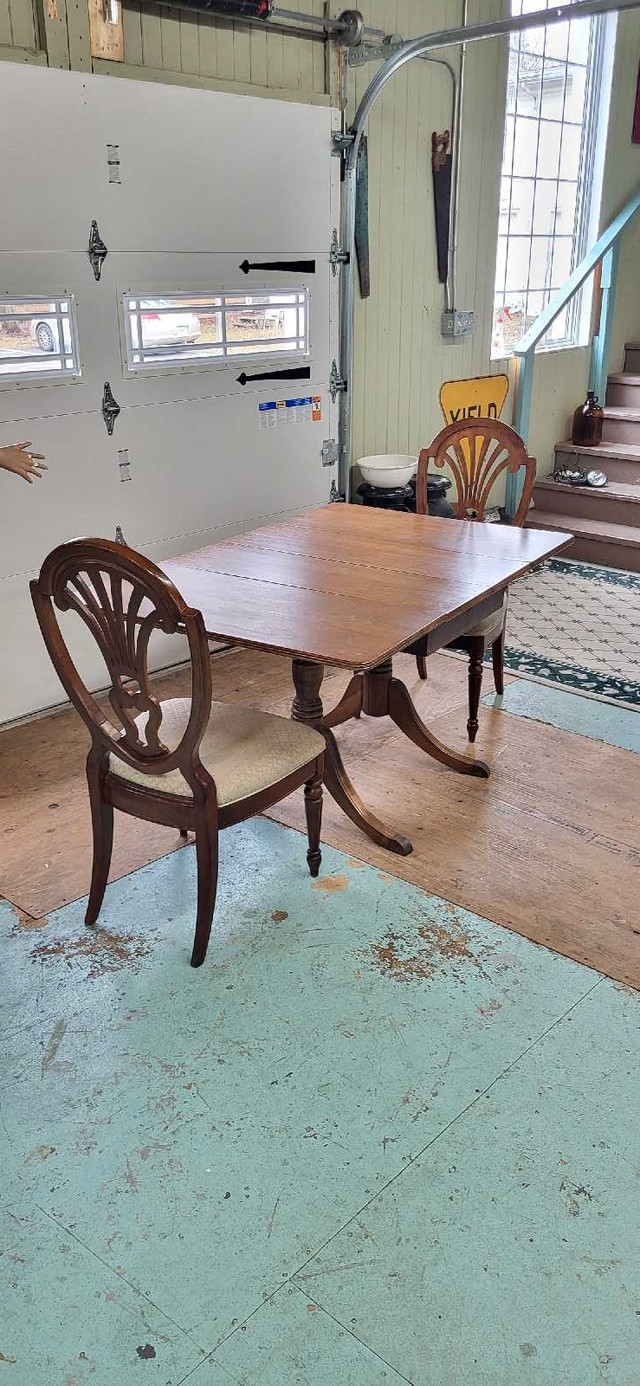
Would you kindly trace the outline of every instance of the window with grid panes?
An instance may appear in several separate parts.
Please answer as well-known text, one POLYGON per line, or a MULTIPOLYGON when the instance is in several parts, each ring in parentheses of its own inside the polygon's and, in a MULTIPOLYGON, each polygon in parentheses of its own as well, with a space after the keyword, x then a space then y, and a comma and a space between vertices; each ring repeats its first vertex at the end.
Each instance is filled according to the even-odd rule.
POLYGON ((223 293, 170 294, 159 297, 139 296, 130 292, 123 295, 126 361, 128 371, 188 370, 198 366, 215 365, 230 359, 271 356, 304 357, 309 353, 309 291, 305 288, 276 290, 270 293, 223 293))
MULTIPOLYGON (((494 359, 510 353, 585 253, 591 208, 593 156, 599 81, 602 66, 603 31, 602 18, 583 18, 511 35, 510 46, 494 310, 492 353, 494 359)), ((555 321, 541 344, 548 347, 577 344, 581 301, 578 293, 555 321)), ((551 6, 549 0, 510 0, 513 16, 551 6)))
POLYGON ((77 379, 81 374, 79 361, 78 340, 73 297, 68 295, 46 299, 16 294, 10 300, 0 297, 0 387, 10 386, 16 383, 77 379))

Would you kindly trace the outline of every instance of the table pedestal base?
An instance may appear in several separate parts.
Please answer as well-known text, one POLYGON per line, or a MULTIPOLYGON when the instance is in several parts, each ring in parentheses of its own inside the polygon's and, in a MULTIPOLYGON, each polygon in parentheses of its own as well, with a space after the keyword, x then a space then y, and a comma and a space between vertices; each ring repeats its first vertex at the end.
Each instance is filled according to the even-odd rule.
POLYGON ((403 682, 393 676, 392 660, 388 659, 372 670, 352 677, 341 700, 331 712, 324 714, 320 693, 325 666, 300 660, 293 660, 293 680, 296 691, 292 706, 292 719, 314 726, 323 733, 326 743, 325 766, 325 785, 344 812, 367 836, 380 845, 400 855, 408 855, 413 849, 408 839, 381 822, 362 802, 347 773, 332 729, 363 713, 373 717, 389 716, 395 724, 417 747, 443 764, 461 773, 487 779, 491 771, 485 762, 452 751, 439 741, 422 721, 403 682))

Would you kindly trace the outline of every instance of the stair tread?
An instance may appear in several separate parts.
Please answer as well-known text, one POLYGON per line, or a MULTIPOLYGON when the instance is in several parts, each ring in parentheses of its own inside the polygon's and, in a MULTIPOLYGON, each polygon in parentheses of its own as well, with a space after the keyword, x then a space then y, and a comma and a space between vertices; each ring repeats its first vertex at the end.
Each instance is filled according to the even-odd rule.
POLYGON ((629 422, 640 422, 640 410, 622 406, 613 406, 605 405, 603 409, 604 418, 612 418, 622 420, 629 422))
POLYGON ((633 386, 640 386, 640 374, 636 373, 622 372, 617 373, 613 373, 608 376, 608 382, 618 384, 633 386))
POLYGON ((626 343, 625 344, 625 350, 640 350, 640 341, 631 341, 626 343))
POLYGON ((640 548, 640 528, 603 521, 599 521, 541 510, 536 507, 529 512, 526 523, 533 528, 539 527, 547 529, 563 530, 577 536, 600 538, 640 548))
POLYGON ((604 442, 594 447, 586 447, 575 444, 570 440, 555 444, 555 452, 561 451, 584 454, 596 457, 600 456, 619 457, 636 461, 640 461, 640 446, 622 442, 604 442))
POLYGON ((603 488, 596 488, 588 486, 573 486, 569 484, 556 482, 551 476, 536 481, 536 490, 541 489, 552 491, 558 491, 564 494, 575 492, 580 495, 588 494, 606 499, 627 501, 631 503, 640 504, 640 484, 629 483, 610 480, 607 486, 603 488))

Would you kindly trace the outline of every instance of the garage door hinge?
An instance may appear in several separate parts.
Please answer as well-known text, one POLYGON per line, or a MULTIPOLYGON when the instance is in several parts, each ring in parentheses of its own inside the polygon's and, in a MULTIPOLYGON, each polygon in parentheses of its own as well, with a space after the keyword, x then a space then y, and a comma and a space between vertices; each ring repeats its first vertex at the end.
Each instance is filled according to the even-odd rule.
POLYGON ((97 221, 93 220, 91 224, 88 250, 88 254, 96 281, 100 281, 101 275, 102 265, 109 252, 101 237, 98 226, 97 221))
POLYGON ((329 254, 329 259, 334 277, 337 274, 338 266, 344 264, 348 264, 350 259, 349 252, 341 248, 338 237, 337 230, 334 228, 332 236, 329 254))
POLYGON ((329 380, 329 392, 334 403, 338 393, 346 391, 347 387, 347 382, 340 375, 338 371, 336 362, 334 359, 332 362, 329 380))
POLYGON ((335 439, 331 438, 323 441, 321 454, 323 467, 333 466, 338 461, 339 451, 338 445, 335 439))
POLYGON ((121 410, 119 405, 113 395, 109 382, 107 381, 104 386, 102 405, 102 413, 109 437, 113 435, 115 422, 121 410))

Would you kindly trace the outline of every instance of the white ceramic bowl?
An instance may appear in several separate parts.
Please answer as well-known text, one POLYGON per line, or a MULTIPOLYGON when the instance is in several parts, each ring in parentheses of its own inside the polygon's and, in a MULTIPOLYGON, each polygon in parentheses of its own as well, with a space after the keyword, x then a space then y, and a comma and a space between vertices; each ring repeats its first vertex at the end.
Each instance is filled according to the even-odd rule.
POLYGON ((369 456, 359 459, 358 464, 365 482, 378 487, 389 489, 406 485, 414 475, 417 469, 418 461, 416 457, 404 455, 389 454, 385 455, 369 456))

